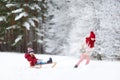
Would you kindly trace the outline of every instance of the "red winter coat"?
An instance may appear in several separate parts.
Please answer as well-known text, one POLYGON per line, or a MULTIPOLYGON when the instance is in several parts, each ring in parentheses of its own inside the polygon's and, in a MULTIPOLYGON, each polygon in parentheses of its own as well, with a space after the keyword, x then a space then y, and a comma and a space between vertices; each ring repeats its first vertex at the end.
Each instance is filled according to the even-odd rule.
POLYGON ((32 54, 27 53, 26 52, 24 57, 30 62, 30 66, 34 66, 36 63, 38 59, 32 54))
POLYGON ((91 48, 95 47, 94 46, 96 36, 95 35, 93 31, 92 32, 91 30, 90 35, 89 37, 86 37, 86 44, 91 48), (91 40, 91 38, 94 38, 94 40, 91 40))

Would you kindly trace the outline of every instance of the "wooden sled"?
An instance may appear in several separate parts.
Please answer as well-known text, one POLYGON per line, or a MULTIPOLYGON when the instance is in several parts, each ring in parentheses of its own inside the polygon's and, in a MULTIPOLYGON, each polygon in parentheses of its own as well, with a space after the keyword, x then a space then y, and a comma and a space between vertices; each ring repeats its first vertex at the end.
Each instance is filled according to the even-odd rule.
POLYGON ((38 68, 38 69, 43 67, 41 66, 48 65, 52 67, 50 68, 54 68, 55 67, 57 63, 55 62, 51 62, 53 63, 42 64, 36 65, 32 68, 38 68))

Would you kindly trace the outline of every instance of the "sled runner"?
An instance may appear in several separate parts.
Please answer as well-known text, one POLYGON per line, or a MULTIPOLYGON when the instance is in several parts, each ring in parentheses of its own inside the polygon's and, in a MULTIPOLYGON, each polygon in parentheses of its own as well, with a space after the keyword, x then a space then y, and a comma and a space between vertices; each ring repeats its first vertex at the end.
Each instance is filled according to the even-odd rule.
POLYGON ((51 62, 53 63, 49 63, 36 65, 32 68, 39 68, 37 69, 42 68, 46 66, 47 67, 51 66, 49 67, 54 68, 55 67, 57 63, 55 62, 51 62))

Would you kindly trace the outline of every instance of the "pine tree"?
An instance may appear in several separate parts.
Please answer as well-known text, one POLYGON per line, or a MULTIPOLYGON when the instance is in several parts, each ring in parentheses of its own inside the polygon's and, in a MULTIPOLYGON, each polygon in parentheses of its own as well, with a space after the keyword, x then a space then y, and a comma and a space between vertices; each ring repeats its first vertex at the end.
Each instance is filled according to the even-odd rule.
POLYGON ((8 26, 6 18, 7 14, 8 11, 6 5, 5 7, 6 3, 4 0, 1 0, 0 3, 1 8, 0 9, 0 50, 3 51, 5 50, 6 46, 6 38, 5 40, 6 34, 5 36, 6 30, 7 25, 8 26))
MULTIPOLYGON (((5 17, 6 21, 7 22, 2 25, 2 27, 1 31, 2 31, 7 32, 1 36, 6 37, 3 39, 7 41, 5 42, 10 46, 9 49, 15 51, 15 50, 18 51, 22 51, 22 52, 26 50, 27 45, 31 43, 35 43, 32 45, 36 50, 38 41, 38 36, 41 36, 37 34, 39 33, 43 33, 39 30, 42 28, 38 26, 42 26, 42 23, 45 23, 45 16, 42 15, 46 13, 46 9, 44 8, 46 5, 45 0, 32 0, 34 1, 30 0, 8 0, 10 1, 6 1, 2 2, 5 3, 0 5, 3 5, 5 7, 4 10, 1 10, 3 14, 5 9, 8 12, 5 12, 6 16, 5 17), (4 24, 5 26, 4 28, 3 26, 4 24), (5 30, 2 30, 3 29, 5 30)), ((42 40, 44 39, 39 39, 42 40)), ((3 15, 2 13, 1 15, 3 15)), ((4 32, 0 32, 2 33, 4 32)))

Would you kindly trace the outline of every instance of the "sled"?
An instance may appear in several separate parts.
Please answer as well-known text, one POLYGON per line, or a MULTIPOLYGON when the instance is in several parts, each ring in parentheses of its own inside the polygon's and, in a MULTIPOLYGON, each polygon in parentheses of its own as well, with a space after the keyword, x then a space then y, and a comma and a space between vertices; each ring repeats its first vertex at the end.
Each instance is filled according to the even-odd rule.
POLYGON ((57 63, 55 62, 51 62, 53 63, 49 63, 36 65, 32 68, 37 68, 38 69, 46 66, 47 67, 51 66, 49 67, 54 68, 55 67, 57 63))

